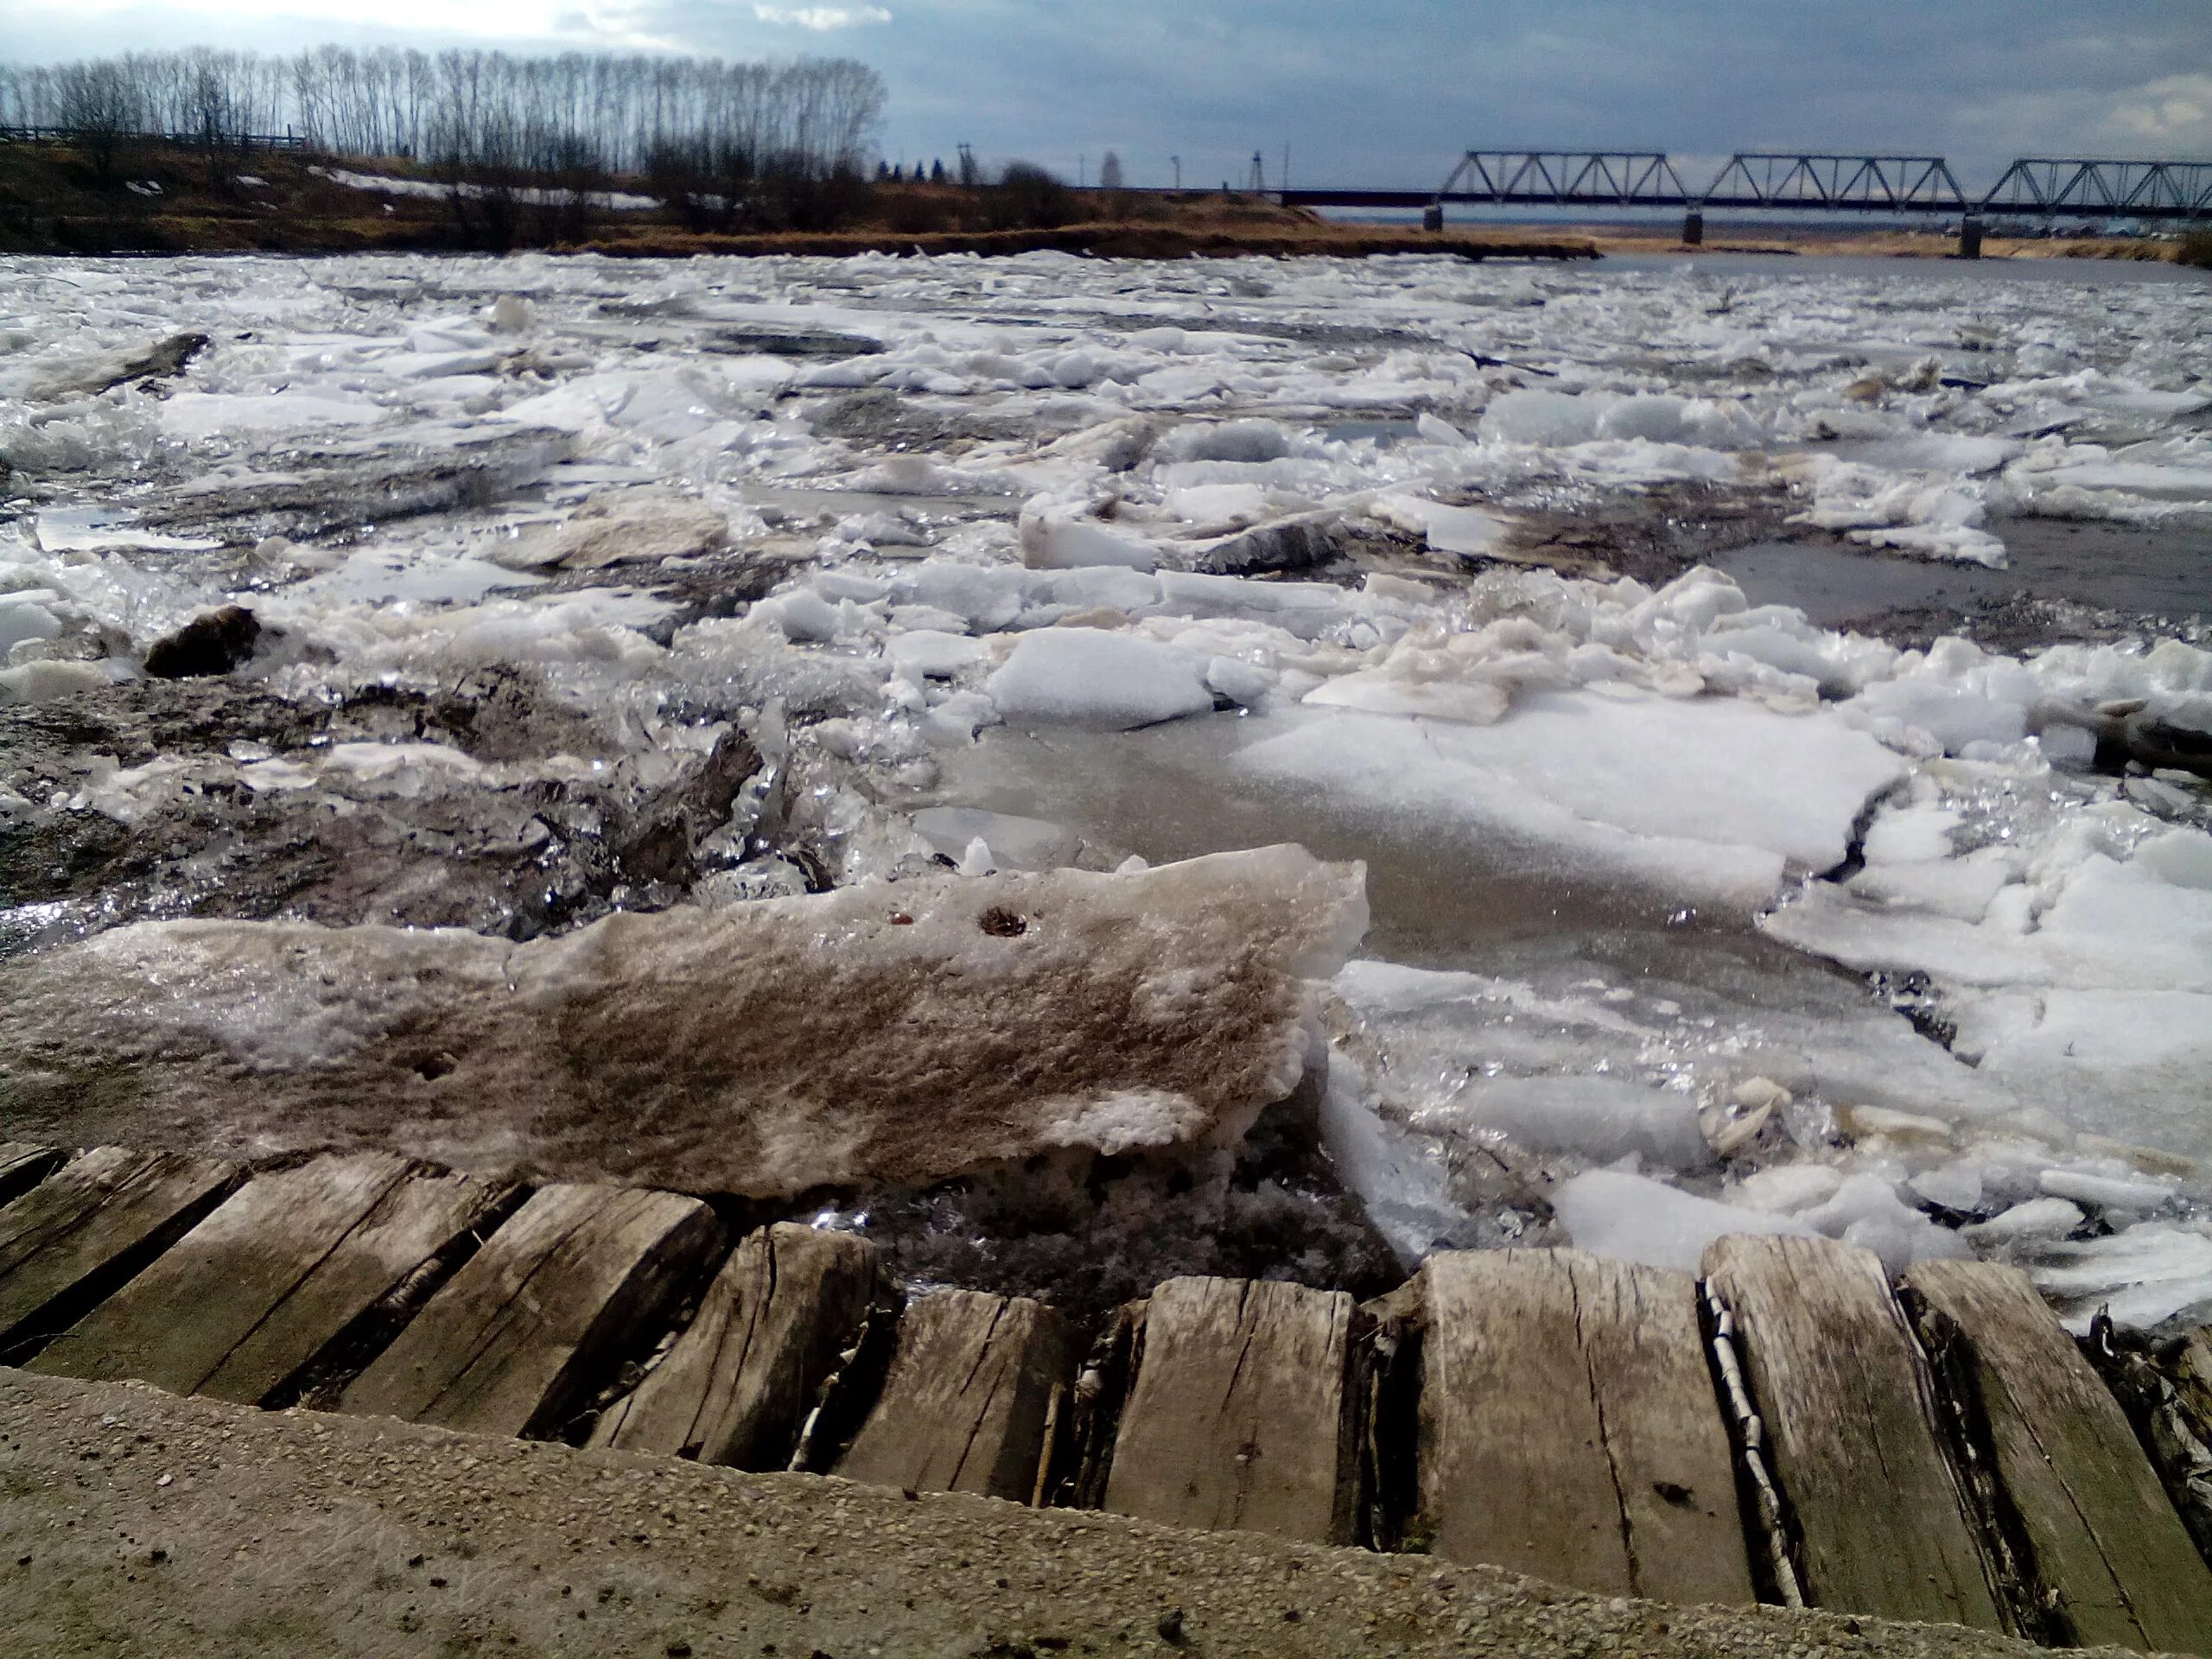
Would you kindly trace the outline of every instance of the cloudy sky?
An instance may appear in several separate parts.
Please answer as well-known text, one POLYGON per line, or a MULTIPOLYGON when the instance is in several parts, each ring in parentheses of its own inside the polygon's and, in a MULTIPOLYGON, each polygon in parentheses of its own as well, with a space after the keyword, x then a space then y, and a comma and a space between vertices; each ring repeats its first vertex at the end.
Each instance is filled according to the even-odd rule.
POLYGON ((1971 190, 2016 155, 2212 157, 2212 0, 0 0, 0 55, 31 61, 199 42, 283 51, 321 42, 493 45, 525 51, 626 48, 734 57, 849 54, 880 69, 893 92, 882 145, 892 159, 951 156, 963 140, 992 160, 1027 156, 1072 175, 1115 148, 1132 182, 1166 182, 1176 154, 1190 183, 1242 176, 1255 148, 1266 150, 1271 182, 1287 143, 1294 183, 1433 185, 1464 149, 1534 146, 1659 149, 1700 159, 1739 149, 1823 149, 1945 154, 1971 190))

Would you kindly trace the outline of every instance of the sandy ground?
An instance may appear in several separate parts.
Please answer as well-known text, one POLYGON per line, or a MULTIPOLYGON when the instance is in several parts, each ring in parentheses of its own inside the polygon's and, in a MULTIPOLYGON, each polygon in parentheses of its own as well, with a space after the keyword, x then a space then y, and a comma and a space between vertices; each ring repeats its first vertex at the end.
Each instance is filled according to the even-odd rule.
POLYGON ((1618 1656, 1621 1659, 1838 1659, 1868 1655, 1951 1659, 2039 1651, 1978 1633, 1764 1610, 1685 1609, 1570 1594, 1503 1573, 1228 1535, 1194 1535, 1098 1515, 1034 1511, 981 1499, 905 1495, 807 1476, 754 1477, 685 1464, 302 1413, 272 1414, 167 1396, 140 1386, 73 1383, 0 1370, 0 1647, 11 1656, 254 1656, 732 1655, 831 1659, 880 1655, 1000 1659, 1061 1653, 1294 1656, 1618 1656))
MULTIPOLYGON (((1556 227, 1561 236, 1583 237, 1605 255, 1759 253, 1807 256, 1949 258, 1958 254, 1958 235, 1906 231, 1768 233, 1749 224, 1707 225, 1705 243, 1695 249, 1684 245, 1668 229, 1596 224, 1556 227)), ((2091 238, 1986 237, 1981 255, 1984 259, 2037 259, 2065 257, 2171 263, 2178 253, 2178 243, 2123 237, 2091 238)))

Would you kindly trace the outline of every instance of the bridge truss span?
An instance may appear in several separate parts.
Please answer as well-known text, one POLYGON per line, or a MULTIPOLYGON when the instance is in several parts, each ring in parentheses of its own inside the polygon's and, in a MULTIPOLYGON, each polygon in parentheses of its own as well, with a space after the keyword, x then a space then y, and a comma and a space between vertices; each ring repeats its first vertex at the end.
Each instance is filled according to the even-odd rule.
POLYGON ((1566 152, 1468 150, 1438 195, 1441 200, 1535 205, 1672 206, 1687 202, 1690 199, 1670 159, 1658 152, 1566 152))
POLYGON ((1981 204, 1981 211, 1992 213, 2190 219, 2212 216, 2212 162, 2024 158, 2014 162, 1981 204))
POLYGON ((2013 162, 1986 195, 1969 195, 1942 156, 1741 151, 1731 156, 1702 191, 1688 187, 1674 157, 1656 150, 1468 149, 1438 190, 1303 188, 1274 193, 1287 206, 1418 208, 1436 226, 1446 205, 1685 210, 1696 228, 1705 210, 1955 215, 1965 228, 1990 215, 2174 223, 2212 219, 2212 161, 2139 161, 2026 158, 2013 162))
POLYGON ((1732 157, 1700 200, 1700 206, 1725 208, 1796 207, 1894 212, 1927 210, 1965 213, 1970 205, 1943 157, 1776 153, 1739 153, 1732 157))

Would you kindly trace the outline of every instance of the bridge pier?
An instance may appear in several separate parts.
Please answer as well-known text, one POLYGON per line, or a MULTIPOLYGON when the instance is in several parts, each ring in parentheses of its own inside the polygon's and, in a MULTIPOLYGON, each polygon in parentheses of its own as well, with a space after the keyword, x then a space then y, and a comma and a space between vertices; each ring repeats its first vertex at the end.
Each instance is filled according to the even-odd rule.
POLYGON ((1981 257, 1983 234, 1982 223, 1972 215, 1962 217, 1961 223, 1958 257, 1967 260, 1978 260, 1981 257))
POLYGON ((1440 232, 1444 226, 1444 211, 1441 202, 1436 202, 1423 207, 1422 227, 1425 232, 1440 232))
POLYGON ((1685 246, 1694 247, 1701 246, 1704 239, 1704 219, 1701 212, 1694 208, 1685 213, 1681 235, 1681 241, 1685 246))

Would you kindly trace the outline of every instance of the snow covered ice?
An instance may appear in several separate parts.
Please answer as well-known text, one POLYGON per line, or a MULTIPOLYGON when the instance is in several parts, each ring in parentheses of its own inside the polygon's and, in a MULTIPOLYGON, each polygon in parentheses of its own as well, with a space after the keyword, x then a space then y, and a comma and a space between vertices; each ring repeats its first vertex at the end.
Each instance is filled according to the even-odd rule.
POLYGON ((0 1045, 12 1125, 29 1132, 149 1141, 181 1151, 262 1155, 380 1147, 505 1179, 620 1179, 642 1185, 785 1199, 830 1185, 899 1188, 1073 1148, 1120 1158, 1235 1139, 1300 1079, 1306 1048, 1301 978, 1336 968, 1365 926, 1359 872, 1279 847, 1118 875, 1066 870, 970 880, 943 874, 830 894, 608 916, 572 933, 518 944, 467 931, 204 921, 140 923, 0 966, 10 1019, 0 1045), (134 1059, 119 1090, 105 1082, 119 1054, 134 1059))
POLYGON ((2203 539, 2212 532, 2212 295, 2189 283, 1910 269, 1516 268, 1426 257, 1133 263, 1042 254, 1015 258, 0 261, 0 702, 16 739, 0 783, 1 948, 29 973, 85 938, 185 918, 456 928, 534 950, 629 911, 683 913, 1122 865, 1292 842, 1368 868, 1375 922, 1359 960, 1307 963, 1320 1127, 1339 1179, 1404 1261, 1441 1242, 1557 1241, 1679 1264, 1719 1229, 1813 1231, 1866 1244, 1893 1264, 1963 1249, 2024 1263, 2066 1311, 2152 1325, 2212 1309, 2212 657, 2187 626, 2105 627, 2022 656, 1955 637, 1828 630, 1669 549, 1668 527, 1739 511, 1781 538, 1864 557, 1997 567, 2053 525, 2203 539), (248 607, 263 632, 219 680, 149 680, 149 648, 222 604, 248 607), (90 389, 180 327, 210 337, 181 373, 90 389))

